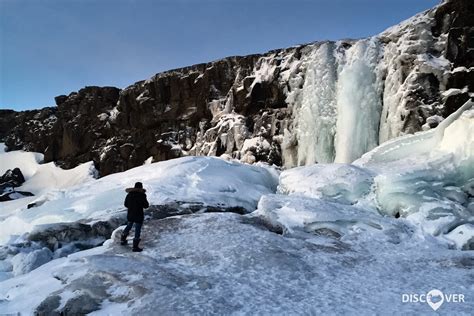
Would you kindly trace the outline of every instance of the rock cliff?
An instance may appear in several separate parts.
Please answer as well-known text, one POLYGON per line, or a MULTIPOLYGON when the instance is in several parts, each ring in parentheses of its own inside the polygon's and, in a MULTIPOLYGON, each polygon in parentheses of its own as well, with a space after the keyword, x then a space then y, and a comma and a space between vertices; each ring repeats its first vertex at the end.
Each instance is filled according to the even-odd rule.
POLYGON ((22 112, 0 110, 0 136, 9 150, 25 149, 45 153, 45 161, 55 161, 67 169, 92 159, 102 176, 141 165, 147 160, 158 161, 186 155, 223 155, 249 162, 263 161, 288 167, 323 162, 351 162, 380 143, 400 135, 433 128, 474 94, 474 3, 468 0, 446 1, 446 2, 397 25, 376 36, 367 39, 312 43, 255 55, 230 57, 215 61, 160 73, 145 81, 138 82, 122 90, 111 87, 86 87, 72 94, 55 97, 57 107, 22 112))

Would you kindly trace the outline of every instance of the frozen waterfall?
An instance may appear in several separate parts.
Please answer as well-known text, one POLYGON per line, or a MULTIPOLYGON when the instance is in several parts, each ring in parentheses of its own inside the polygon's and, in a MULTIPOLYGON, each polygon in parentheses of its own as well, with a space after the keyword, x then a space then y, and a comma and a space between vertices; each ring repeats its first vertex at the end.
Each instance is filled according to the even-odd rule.
POLYGON ((352 47, 345 52, 345 62, 339 65, 340 70, 337 85, 337 111, 336 140, 335 144, 336 152, 335 162, 344 163, 350 163, 378 145, 378 133, 381 108, 382 108, 381 95, 381 80, 377 73, 377 68, 379 57, 379 45, 375 40, 371 39, 356 42, 352 47))
POLYGON ((378 65, 380 58, 380 45, 375 37, 354 42, 347 48, 347 42, 327 43, 314 47, 306 56, 303 66, 306 70, 304 81, 298 98, 295 103, 296 116, 296 135, 298 142, 297 165, 306 165, 333 162, 350 163, 378 145, 378 133, 382 101, 381 97, 383 80, 378 65))
POLYGON ((330 43, 325 43, 311 53, 310 59, 307 65, 306 76, 302 90, 301 108, 297 114, 298 153, 298 165, 306 165, 313 164, 317 162, 333 162, 335 153, 334 144, 336 117, 336 77, 337 79, 334 51, 334 44, 330 43))

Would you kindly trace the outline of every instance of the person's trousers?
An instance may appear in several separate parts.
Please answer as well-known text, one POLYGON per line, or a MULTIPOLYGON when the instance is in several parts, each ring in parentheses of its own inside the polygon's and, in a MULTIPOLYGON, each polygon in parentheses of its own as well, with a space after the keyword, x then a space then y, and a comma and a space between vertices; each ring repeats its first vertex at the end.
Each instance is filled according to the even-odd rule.
POLYGON ((123 232, 123 235, 128 236, 129 233, 132 228, 132 227, 135 223, 135 234, 134 239, 140 239, 141 231, 141 230, 143 223, 133 222, 128 222, 128 223, 123 232))

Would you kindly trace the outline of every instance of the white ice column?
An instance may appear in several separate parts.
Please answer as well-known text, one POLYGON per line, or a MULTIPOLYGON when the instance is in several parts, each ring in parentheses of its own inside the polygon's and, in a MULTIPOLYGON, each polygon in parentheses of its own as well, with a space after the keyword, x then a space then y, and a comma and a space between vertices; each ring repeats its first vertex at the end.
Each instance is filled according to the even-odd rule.
POLYGON ((304 84, 301 93, 301 104, 296 116, 297 123, 298 147, 298 165, 307 165, 317 163, 322 163, 333 162, 335 153, 334 144, 334 140, 336 129, 336 68, 334 52, 334 43, 324 43, 312 52, 306 65, 306 74, 304 84))
POLYGON ((339 75, 337 83, 337 116, 335 150, 336 150, 335 162, 344 163, 350 163, 378 145, 378 133, 382 103, 381 97, 382 81, 378 73, 378 66, 380 49, 376 39, 359 40, 345 52, 338 69, 339 75))

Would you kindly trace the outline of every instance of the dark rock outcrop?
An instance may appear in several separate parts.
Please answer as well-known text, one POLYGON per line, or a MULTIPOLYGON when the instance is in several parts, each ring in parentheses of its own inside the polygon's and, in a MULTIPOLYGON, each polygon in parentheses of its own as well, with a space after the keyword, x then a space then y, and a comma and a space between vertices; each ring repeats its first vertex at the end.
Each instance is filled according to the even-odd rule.
POLYGON ((29 196, 33 196, 33 194, 29 192, 23 191, 16 191, 15 188, 20 186, 26 181, 20 169, 15 167, 13 170, 10 169, 5 172, 5 174, 0 177, 0 202, 8 201, 25 197, 29 196))
POLYGON ((0 177, 0 189, 4 187, 18 187, 25 182, 25 179, 20 169, 18 168, 13 168, 15 169, 10 169, 5 172, 5 174, 0 177))
POLYGON ((7 192, 3 192, 0 196, 0 202, 2 202, 14 200, 26 197, 34 196, 35 195, 30 192, 24 191, 5 191, 7 192))
POLYGON ((454 63, 454 67, 464 66, 468 68, 474 66, 474 2, 467 0, 451 0, 446 2, 436 11, 435 16, 436 23, 432 31, 437 35, 444 33, 448 34, 447 44, 445 56, 454 63))
POLYGON ((0 133, 0 140, 5 142, 9 150, 17 150, 21 149, 29 151, 42 152, 43 154, 48 147, 51 140, 56 135, 53 135, 53 127, 57 121, 57 109, 52 107, 47 107, 39 110, 35 110, 11 113, 10 111, 0 111, 0 119, 2 131, 0 133), (12 126, 8 131, 4 131, 8 126, 12 126))
POLYGON ((13 129, 16 125, 17 119, 17 115, 18 117, 19 113, 13 110, 8 110, 0 109, 0 141, 4 140, 6 136, 10 134, 13 129))

